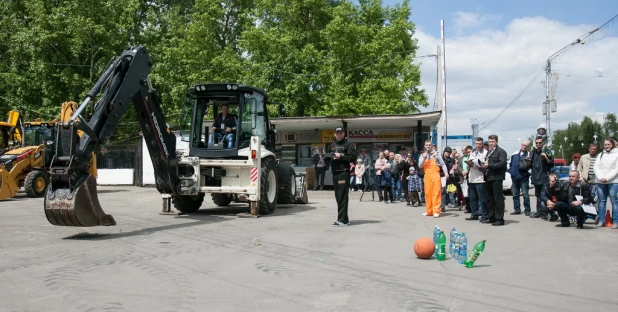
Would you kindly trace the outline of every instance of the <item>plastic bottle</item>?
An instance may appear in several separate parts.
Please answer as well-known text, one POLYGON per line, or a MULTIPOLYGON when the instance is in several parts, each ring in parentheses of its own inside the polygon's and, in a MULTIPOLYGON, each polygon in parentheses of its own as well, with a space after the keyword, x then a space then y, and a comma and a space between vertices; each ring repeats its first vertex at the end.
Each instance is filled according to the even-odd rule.
POLYGON ((481 242, 477 243, 472 251, 465 261, 464 263, 467 268, 471 268, 474 264, 474 263, 483 251, 484 251, 485 245, 486 240, 482 240, 481 242))
POLYGON ((435 246, 434 257, 437 257, 438 251, 438 239, 440 231, 439 225, 434 228, 433 235, 433 241, 435 246))
POLYGON ((449 249, 449 253, 452 259, 453 255, 454 257, 455 244, 455 240, 457 232, 455 228, 454 226, 450 232, 449 249))
POLYGON ((440 231, 439 237, 438 240, 438 253, 437 257, 436 257, 438 261, 444 261, 446 258, 446 237, 443 231, 440 231))
POLYGON ((463 264, 467 257, 467 237, 466 237, 464 232, 462 232, 462 233, 459 240, 459 249, 458 260, 457 258, 458 263, 463 264))
POLYGON ((454 247, 454 251, 452 257, 455 261, 459 261, 460 247, 460 245, 461 233, 457 233, 455 236, 454 247))

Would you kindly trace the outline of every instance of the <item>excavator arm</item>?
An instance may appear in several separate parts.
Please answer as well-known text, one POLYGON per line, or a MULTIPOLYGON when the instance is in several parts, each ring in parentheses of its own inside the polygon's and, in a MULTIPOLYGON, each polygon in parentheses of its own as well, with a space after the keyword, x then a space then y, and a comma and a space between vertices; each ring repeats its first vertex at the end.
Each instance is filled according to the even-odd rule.
POLYGON ((152 65, 148 52, 145 47, 139 46, 124 50, 122 54, 113 58, 102 75, 69 121, 62 121, 56 124, 56 149, 51 165, 51 179, 45 198, 45 214, 51 224, 61 226, 78 226, 83 227, 116 225, 114 218, 103 211, 99 203, 97 195, 96 180, 88 171, 92 156, 96 148, 107 143, 131 103, 134 105, 147 147, 155 169, 156 186, 160 193, 175 194, 178 187, 176 148, 176 139, 167 126, 166 119, 161 107, 158 93, 152 87, 148 76, 152 65), (87 123, 82 117, 78 118, 89 102, 95 99, 102 89, 104 89, 99 101, 94 106, 94 114, 87 123))

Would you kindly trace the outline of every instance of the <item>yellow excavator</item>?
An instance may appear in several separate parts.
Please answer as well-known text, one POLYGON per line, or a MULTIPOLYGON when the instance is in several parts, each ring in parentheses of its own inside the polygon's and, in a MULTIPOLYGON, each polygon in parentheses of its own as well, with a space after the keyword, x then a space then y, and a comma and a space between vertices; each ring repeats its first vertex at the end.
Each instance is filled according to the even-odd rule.
MULTIPOLYGON (((21 140, 18 147, 14 142, 14 148, 9 149, 0 156, 0 200, 11 198, 15 196, 22 186, 29 197, 44 197, 49 181, 49 170, 55 148, 55 127, 58 120, 47 122, 42 122, 37 119, 36 121, 20 123, 12 128, 21 129, 14 132, 13 137, 21 140)), ((76 110, 78 105, 74 102, 66 102, 62 104, 60 121, 68 121, 76 110)), ((89 168, 90 173, 96 175, 96 160, 94 157, 89 168)), ((81 136, 82 132, 77 134, 81 136)))
POLYGON ((0 122, 0 155, 2 155, 6 152, 12 149, 23 145, 23 124, 21 114, 17 111, 10 110, 8 114, 7 122, 0 122))

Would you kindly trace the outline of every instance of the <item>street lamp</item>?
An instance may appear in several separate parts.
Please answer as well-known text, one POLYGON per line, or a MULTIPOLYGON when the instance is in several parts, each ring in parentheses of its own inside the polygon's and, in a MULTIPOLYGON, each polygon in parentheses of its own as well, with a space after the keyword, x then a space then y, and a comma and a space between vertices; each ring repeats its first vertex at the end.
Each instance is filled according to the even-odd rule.
POLYGON ((543 105, 543 112, 546 117, 546 131, 548 138, 548 143, 551 139, 550 122, 550 118, 551 112, 557 112, 557 106, 553 98, 554 94, 550 94, 551 62, 555 59, 561 54, 566 51, 570 48, 579 44, 584 44, 586 38, 594 33, 599 30, 599 28, 593 29, 595 30, 590 31, 553 54, 547 59, 546 64, 545 70, 546 74, 545 86, 546 90, 546 99, 543 105))
POLYGON ((561 144, 559 147, 561 151, 562 157, 563 160, 564 158, 564 152, 561 144))
POLYGON ((597 134, 594 134, 593 136, 595 144, 597 143, 597 136, 598 138, 597 134))
POLYGON ((584 147, 584 143, 583 142, 581 143, 582 149, 584 147))

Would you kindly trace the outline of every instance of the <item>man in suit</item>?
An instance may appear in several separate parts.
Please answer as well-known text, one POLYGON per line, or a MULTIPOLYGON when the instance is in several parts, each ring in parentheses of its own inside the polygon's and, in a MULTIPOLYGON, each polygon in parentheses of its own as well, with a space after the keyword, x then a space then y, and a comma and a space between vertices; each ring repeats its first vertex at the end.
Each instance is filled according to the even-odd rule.
POLYGON ((485 223, 490 223, 494 226, 499 226, 504 225, 505 198, 503 192, 503 186, 502 186, 505 176, 507 164, 507 156, 506 151, 498 146, 498 136, 493 134, 488 137, 489 148, 486 160, 481 166, 486 169, 485 180, 485 186, 487 203, 488 219, 485 223))
MULTIPOLYGON (((229 114, 229 107, 226 103, 221 106, 221 112, 215 119, 211 129, 213 131, 214 137, 215 142, 219 142, 223 136, 227 142, 227 148, 232 148, 235 142, 235 136, 237 124, 237 116, 233 114, 229 114)), ((212 134, 209 138, 209 144, 214 142, 212 134)))
POLYGON ((577 217, 577 229, 583 229, 583 225, 586 218, 586 214, 583 209, 582 205, 588 205, 592 204, 592 198, 589 187, 585 182, 580 181, 579 171, 575 170, 570 170, 568 181, 559 181, 557 175, 552 173, 549 178, 549 184, 545 186, 544 190, 541 194, 542 199, 546 204, 549 210, 553 210, 557 212, 561 219, 561 223, 555 226, 562 227, 570 227, 568 215, 577 217), (575 197, 580 195, 581 198, 575 197))
POLYGON ((519 151, 514 153, 511 157, 509 165, 509 171, 512 181, 512 190, 514 210, 510 215, 517 215, 521 214, 520 193, 524 194, 523 195, 524 208, 525 216, 530 216, 531 207, 530 209, 529 186, 529 180, 530 174, 528 169, 519 168, 521 163, 525 164, 525 159, 528 155, 528 149, 530 144, 527 140, 521 143, 521 147, 519 151))

